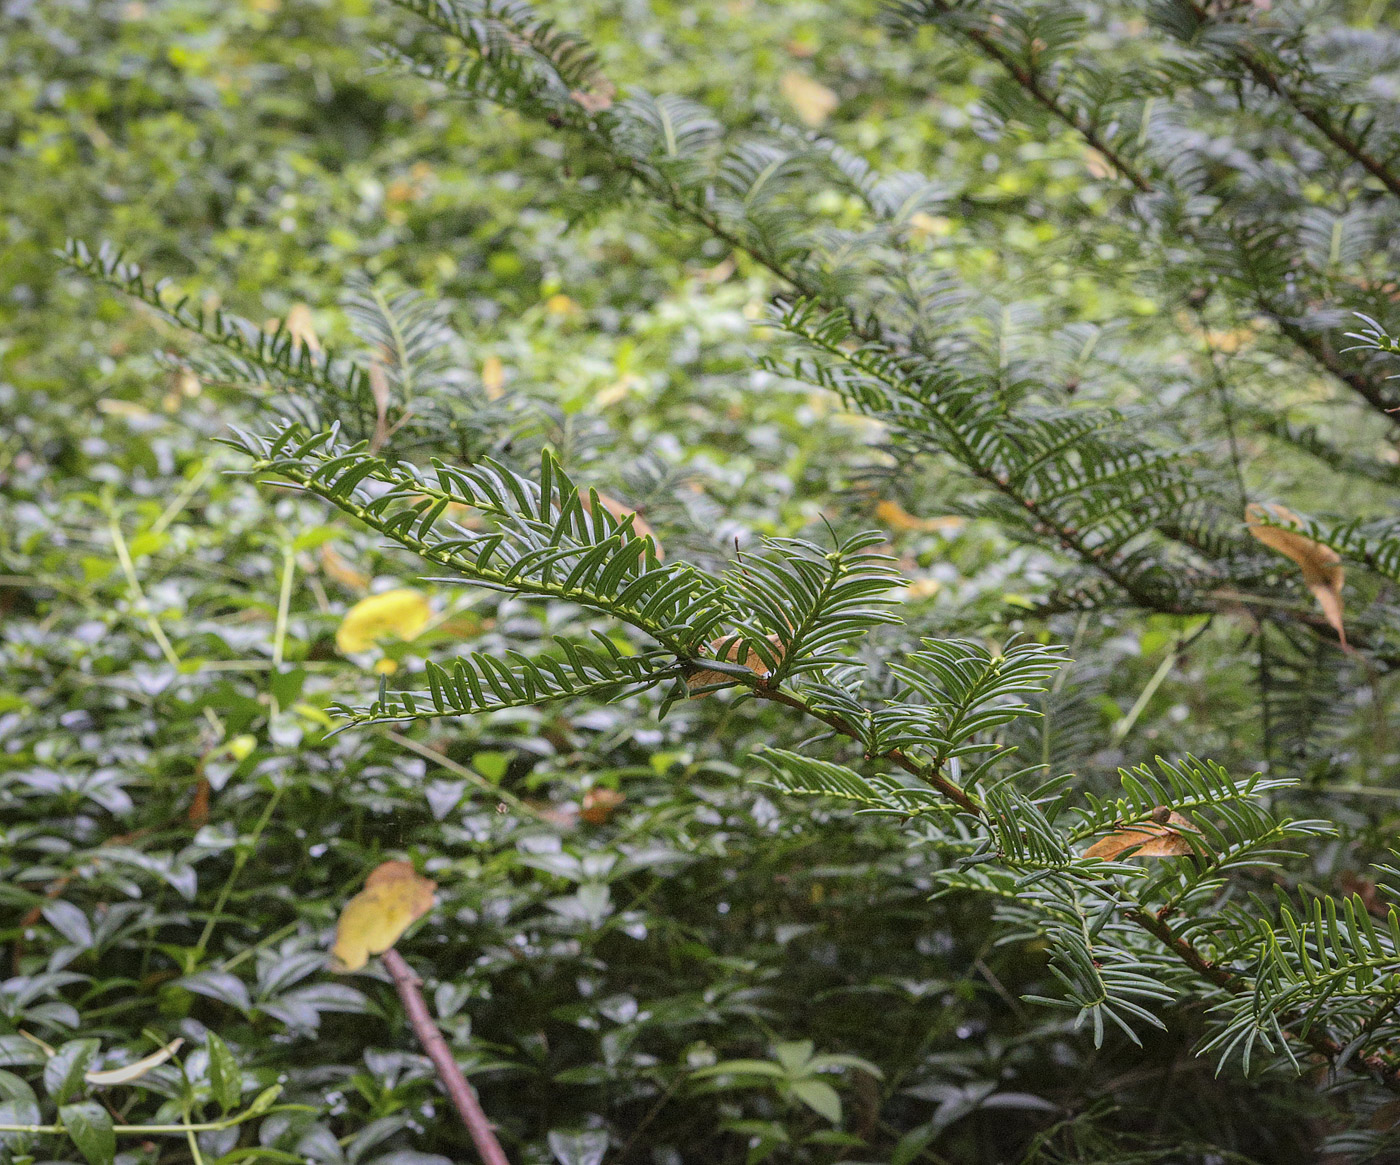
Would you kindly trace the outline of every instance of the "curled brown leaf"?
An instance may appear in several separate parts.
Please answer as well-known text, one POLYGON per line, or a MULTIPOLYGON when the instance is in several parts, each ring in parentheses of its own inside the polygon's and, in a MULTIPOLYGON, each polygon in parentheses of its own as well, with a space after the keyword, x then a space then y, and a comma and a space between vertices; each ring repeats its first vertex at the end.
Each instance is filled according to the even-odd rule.
POLYGON ((1344 582, 1344 570, 1340 563, 1340 557, 1333 549, 1298 532, 1267 523, 1304 524, 1299 516, 1282 505, 1253 503, 1246 508, 1247 529, 1257 540, 1287 557, 1300 567, 1303 579, 1318 602, 1328 622, 1336 631, 1342 644, 1346 645, 1343 617, 1342 589, 1344 582))
POLYGON ((1185 833, 1200 834, 1195 826, 1180 814, 1163 808, 1155 811, 1151 819, 1133 823, 1100 839, 1082 852, 1082 857, 1112 861, 1125 854, 1131 857, 1170 857, 1185 856, 1195 852, 1199 842, 1194 846, 1185 833))

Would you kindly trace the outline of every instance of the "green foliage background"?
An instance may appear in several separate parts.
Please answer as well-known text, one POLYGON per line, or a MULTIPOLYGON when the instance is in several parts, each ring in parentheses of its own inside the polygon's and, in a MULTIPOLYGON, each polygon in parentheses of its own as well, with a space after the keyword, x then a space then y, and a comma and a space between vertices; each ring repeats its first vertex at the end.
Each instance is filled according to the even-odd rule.
MULTIPOLYGON (((1303 806, 1343 827, 1314 857, 1307 888, 1382 895, 1363 873, 1393 836, 1394 681, 1384 672, 1344 700, 1298 661, 1293 702, 1267 746, 1258 707, 1255 643, 1236 625, 1212 625, 1162 674, 1163 659, 1201 620, 1117 610, 1025 616, 1055 573, 1052 557, 979 518, 911 528, 890 516, 957 513, 966 483, 934 469, 894 475, 878 428, 754 361, 777 343, 758 323, 777 284, 757 265, 659 216, 588 204, 552 134, 512 113, 431 99, 429 88, 372 68, 368 45, 407 38, 402 14, 357 0, 8 1, 0 28, 0 934, 9 949, 0 996, 0 1115, 35 1124, 48 1057, 19 1032, 114 1064, 183 1035, 191 1055, 103 1098, 130 1124, 212 1120, 277 1084, 286 1109, 196 1139, 202 1159, 418 1165, 471 1158, 381 972, 335 978, 322 965, 337 911, 379 860, 407 855, 440 884, 438 908, 402 943, 512 1155, 519 1162, 1305 1161, 1325 1147, 1385 1159, 1387 1124, 1371 1091, 1268 1065, 1251 1074, 1193 1055, 1204 1017, 1181 1007, 1139 1048, 1112 1031, 1103 1045, 1020 997, 1055 993, 1042 942, 1008 940, 975 895, 931 897, 945 860, 881 821, 788 804, 758 785, 749 752, 802 739, 774 710, 721 697, 685 704, 662 723, 636 703, 552 707, 330 736, 332 704, 364 702, 377 654, 345 659, 333 643, 343 612, 369 589, 421 584, 441 618, 424 638, 383 649, 405 671, 461 645, 492 655, 593 626, 575 609, 413 581, 419 565, 314 499, 256 486, 211 438, 265 415, 264 401, 227 386, 190 383, 154 357, 183 343, 171 329, 53 258, 68 237, 113 239, 198 302, 264 320, 308 303, 323 339, 353 346, 341 290, 361 274, 442 301, 460 333, 450 383, 482 400, 487 362, 499 360, 505 393, 474 442, 552 447, 576 480, 645 507, 669 554, 711 564, 760 535, 809 537, 822 519, 880 528, 915 585, 903 601, 908 635, 1028 636, 1069 645, 1076 662, 1043 701, 1048 716, 1022 750, 1106 793, 1119 765, 1192 752, 1247 774, 1272 761, 1304 776, 1303 806), (827 1075, 842 1105, 800 1084, 806 1051, 863 1058, 827 1075), (232 1050, 244 1076, 231 1106, 206 1051, 211 1030, 232 1050), (602 787, 626 796, 606 823, 578 818, 585 794, 602 787), (737 1059, 771 1059, 786 1075, 703 1071, 737 1059)), ((793 73, 823 81, 839 99, 827 131, 886 170, 927 169, 949 186, 926 242, 942 264, 996 302, 1007 358, 1093 335, 1113 369, 1094 390, 1177 423, 1199 405, 1188 359, 1224 368, 1247 416, 1279 407, 1381 465, 1394 463, 1383 420, 1342 410, 1248 321, 1180 308, 1191 272, 1162 272, 1153 241, 1108 210, 1115 191, 1070 133, 986 124, 995 67, 931 32, 892 38, 870 4, 616 2, 553 7, 599 48, 607 75, 753 119, 795 119, 782 84, 793 73)), ((1306 509, 1382 514, 1396 484, 1331 475, 1258 427, 1249 431, 1253 489, 1306 509)), ((191 1160, 196 1148, 181 1138, 122 1142, 123 1161, 191 1160)), ((14 1160, 78 1160, 64 1137, 9 1137, 14 1160)))

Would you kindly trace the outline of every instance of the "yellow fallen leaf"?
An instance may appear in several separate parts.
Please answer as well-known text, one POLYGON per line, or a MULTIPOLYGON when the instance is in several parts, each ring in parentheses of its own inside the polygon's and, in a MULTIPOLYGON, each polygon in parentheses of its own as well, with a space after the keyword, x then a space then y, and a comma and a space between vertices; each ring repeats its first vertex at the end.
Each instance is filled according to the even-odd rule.
POLYGON ((436 883, 417 874, 411 862, 386 861, 369 874, 364 889, 347 903, 339 918, 335 943, 332 949, 333 969, 342 972, 358 970, 364 966, 370 956, 380 954, 390 949, 407 928, 433 906, 436 883))
POLYGON ((399 588, 361 599, 346 613, 336 634, 336 644, 340 651, 347 654, 366 650, 381 638, 392 637, 404 640, 413 640, 431 619, 431 610, 423 594, 410 588, 399 588))
MULTIPOLYGON (((743 650, 745 646, 738 636, 727 636, 711 642, 708 646, 710 651, 728 662, 740 662, 765 682, 772 673, 762 656, 754 649, 743 650)), ((703 669, 693 673, 686 678, 687 687, 692 693, 691 699, 702 698, 711 693, 695 691, 712 685, 737 682, 734 676, 711 669, 703 669)), ((778 634, 771 633, 766 637, 773 646, 772 656, 780 663, 785 652, 778 634)))
MULTIPOLYGON (((632 529, 636 536, 651 539, 654 554, 658 561, 664 561, 664 551, 652 528, 636 510, 605 494, 597 493, 599 503, 617 522, 623 522, 627 517, 632 516, 632 529)), ((585 512, 592 514, 590 491, 580 488, 579 493, 580 501, 585 512)))
POLYGON ((1342 595, 1344 571, 1336 551, 1298 532, 1263 524, 1270 521, 1302 525, 1302 519, 1282 505, 1251 503, 1246 510, 1247 529, 1256 539, 1295 562, 1301 569, 1303 580, 1318 602, 1328 622, 1337 631, 1341 645, 1346 646, 1342 595))
POLYGON ((131 1063, 107 1070, 84 1072, 84 1078, 87 1083, 99 1086, 111 1086, 129 1083, 142 1077, 155 1068, 169 1060, 184 1044, 184 1038, 177 1038, 146 1056, 131 1063))
POLYGON ((838 97, 831 89, 802 72, 794 69, 785 73, 780 82, 781 91, 802 122, 813 128, 823 125, 838 105, 838 97))
POLYGON ((1086 849, 1081 856, 1112 861, 1131 849, 1130 857, 1168 857, 1189 855, 1195 851, 1183 832, 1200 833, 1188 820, 1175 812, 1160 809, 1155 812, 1152 820, 1135 823, 1102 838, 1086 849))
POLYGON ((487 396, 492 401, 498 400, 504 395, 504 366, 500 357, 494 354, 486 357, 483 362, 480 375, 483 386, 487 396))
POLYGON ((907 512, 896 500, 882 500, 876 505, 875 516, 889 528, 898 530, 928 532, 954 532, 961 529, 965 524, 965 519, 955 516, 941 516, 929 518, 920 518, 907 512))
POLYGON ((294 341, 313 352, 321 352, 321 346, 315 328, 310 307, 304 303, 296 303, 288 312, 286 319, 286 330, 294 341))

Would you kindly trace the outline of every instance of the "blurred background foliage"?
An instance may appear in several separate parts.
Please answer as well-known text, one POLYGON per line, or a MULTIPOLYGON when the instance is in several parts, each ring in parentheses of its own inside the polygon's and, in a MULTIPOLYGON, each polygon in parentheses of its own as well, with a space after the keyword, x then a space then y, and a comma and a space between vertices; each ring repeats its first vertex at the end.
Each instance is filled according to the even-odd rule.
MULTIPOLYGON (((213 1030, 241 1064, 244 1103, 273 1083, 290 1109, 196 1138, 201 1159, 416 1165, 471 1158, 380 971, 332 977, 323 960, 338 908, 379 860, 406 855, 439 884, 439 906, 402 944, 516 1161, 713 1162, 1306 1161, 1347 1126, 1315 1081, 1272 1072, 1250 1078, 1190 1055, 1201 1017, 1182 1013, 1142 1051, 1111 1037, 1103 1048, 1018 997, 1052 991, 1036 943, 996 942, 984 905, 955 896, 929 901, 940 862, 889 827, 828 810, 791 814, 748 780, 747 750, 792 734, 770 711, 710 698, 658 724, 627 703, 578 713, 566 706, 332 737, 327 706, 458 642, 488 653, 529 644, 578 622, 577 611, 415 582, 414 563, 309 500, 252 486, 211 438, 259 413, 260 400, 171 371, 152 356, 178 343, 166 326, 55 262, 65 237, 110 238, 208 308, 222 304, 256 320, 308 318, 322 342, 353 344, 341 294, 358 275, 444 303, 460 334, 452 374, 501 410, 491 441, 549 442, 577 479, 643 508, 670 554, 715 559, 761 534, 794 535, 828 512, 864 514, 915 580, 905 596, 909 635, 1030 633, 1070 644, 1077 664, 1049 696, 1040 755, 1106 786, 1119 763, 1191 750, 1246 772, 1264 762, 1248 636, 1214 627, 1159 676, 1165 654, 1198 623, 1111 612, 1021 621, 1049 571, 1041 554, 957 513, 959 481, 932 471, 891 477, 875 429, 816 392, 755 368, 770 281, 757 266, 663 220, 588 206, 571 192, 559 144, 513 114, 429 100, 426 88, 374 69, 368 45, 401 35, 397 13, 357 0, 2 0, 0 19, 0 779, 0 1100, 12 1122, 31 1112, 47 1059, 20 1031, 52 1044, 97 1039, 95 1066, 138 1057, 180 1035, 199 1050, 213 1030), (345 656, 334 641, 345 612, 367 593, 418 585, 433 609, 426 633, 345 656), (794 1086, 805 1052, 855 1054, 875 1068, 834 1072, 839 1112, 794 1086), (774 1060, 788 1076, 694 1075, 737 1058, 774 1060)), ((616 81, 823 129, 886 169, 923 168, 948 184, 946 210, 916 224, 943 263, 1006 304, 1006 344, 1031 343, 1042 324, 1104 324, 1124 374, 1171 417, 1189 383, 1157 358, 1215 326, 1163 308, 1150 243, 1104 208, 1110 193, 1072 136, 988 129, 982 101, 994 69, 945 38, 888 38, 871 3, 590 0, 552 10, 592 39, 616 81)), ((1375 892, 1357 873, 1394 832, 1393 801, 1365 778, 1396 759, 1380 676, 1369 709, 1313 696, 1328 745, 1296 759, 1360 792, 1327 802, 1346 829, 1314 872, 1375 892)), ((1355 448, 1394 454, 1378 426, 1336 417, 1249 326, 1210 332, 1211 351, 1261 403, 1281 397, 1317 423, 1343 425, 1355 448)), ((207 1054, 197 1051, 104 1098, 124 1119, 201 1120, 219 1108, 207 1054)), ((1380 490, 1332 478, 1252 437, 1278 495, 1376 508, 1380 490)), ((122 1142, 123 1161, 192 1160, 184 1138, 122 1142)), ((62 1138, 8 1137, 14 1160, 79 1159, 62 1138)))

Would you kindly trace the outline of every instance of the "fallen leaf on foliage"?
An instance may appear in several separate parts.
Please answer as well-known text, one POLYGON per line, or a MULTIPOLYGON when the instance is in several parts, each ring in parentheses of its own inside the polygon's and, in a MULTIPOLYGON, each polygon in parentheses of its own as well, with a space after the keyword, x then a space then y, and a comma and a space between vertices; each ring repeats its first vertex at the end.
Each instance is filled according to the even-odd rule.
POLYGON ((1290 559, 1300 567, 1304 582, 1317 600, 1328 622, 1336 631, 1342 644, 1346 645, 1343 617, 1342 589, 1344 582, 1344 571, 1336 551, 1297 532, 1263 524, 1267 520, 1302 525, 1301 519, 1288 508, 1276 504, 1264 505, 1252 502, 1246 509, 1247 529, 1256 539, 1290 559))
POLYGON ((177 1038, 146 1056, 131 1063, 109 1070, 84 1072, 84 1078, 87 1083, 99 1086, 111 1086, 129 1083, 142 1077, 155 1068, 169 1060, 184 1044, 184 1038, 177 1038))
POLYGON ((285 323, 286 330, 295 341, 312 352, 321 352, 321 346, 315 328, 310 307, 304 303, 296 303, 288 312, 285 323))
POLYGON ((1164 857, 1185 856, 1195 852, 1190 841, 1183 835, 1183 831, 1194 833, 1200 832, 1187 819, 1174 812, 1159 809, 1154 815, 1154 820, 1138 822, 1100 839, 1085 850, 1081 856, 1111 861, 1131 849, 1131 857, 1164 857))
POLYGON ((600 825, 606 823, 615 811, 626 799, 621 792, 605 787, 598 787, 587 790, 582 800, 581 818, 591 824, 600 825))
POLYGON ((381 638, 394 637, 404 640, 412 640, 424 629, 431 617, 431 609, 422 594, 410 588, 398 588, 362 599, 346 613, 336 634, 336 642, 338 649, 346 654, 366 650, 381 638))
MULTIPOLYGON (((743 642, 736 636, 727 636, 711 642, 708 646, 712 653, 723 653, 716 656, 730 662, 739 662, 765 681, 772 673, 760 654, 751 648, 745 651, 743 642)), ((695 691, 712 685, 737 682, 734 676, 711 669, 702 669, 691 674, 685 681, 693 699, 702 698, 711 693, 695 691)), ((773 657, 781 664, 784 654, 781 638, 773 632, 766 637, 773 646, 773 657)))
POLYGON ((370 873, 364 889, 347 903, 339 918, 335 943, 332 949, 333 969, 344 972, 362 969, 370 956, 380 954, 390 949, 407 928, 433 906, 436 883, 417 874, 411 862, 387 860, 370 873))
MULTIPOLYGON (((617 522, 622 522, 629 516, 633 518, 632 528, 635 535, 642 538, 650 538, 655 556, 658 561, 664 561, 664 551, 652 528, 636 510, 605 494, 597 493, 599 503, 617 522)), ((586 513, 592 514, 590 491, 580 488, 579 495, 581 505, 586 513)))
POLYGON ((811 127, 817 127, 825 123, 838 104, 838 97, 832 90, 799 70, 790 70, 783 75, 780 83, 781 91, 802 122, 811 127))
POLYGON ((965 524, 965 519, 955 516, 941 516, 929 518, 921 518, 909 513, 895 500, 879 500, 875 510, 876 517, 889 528, 898 530, 928 532, 954 532, 961 529, 965 524))

